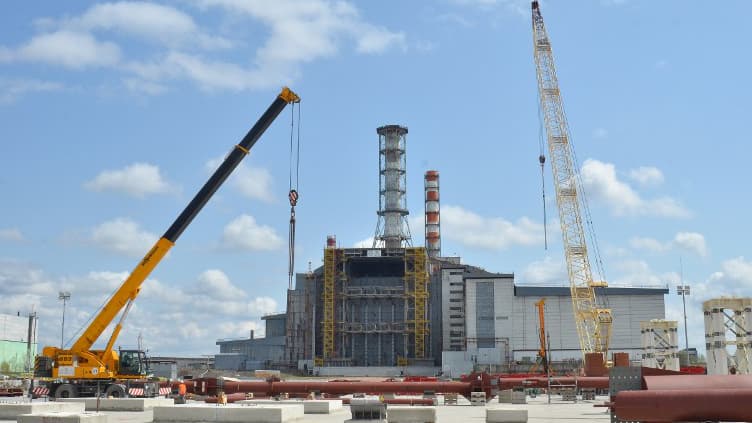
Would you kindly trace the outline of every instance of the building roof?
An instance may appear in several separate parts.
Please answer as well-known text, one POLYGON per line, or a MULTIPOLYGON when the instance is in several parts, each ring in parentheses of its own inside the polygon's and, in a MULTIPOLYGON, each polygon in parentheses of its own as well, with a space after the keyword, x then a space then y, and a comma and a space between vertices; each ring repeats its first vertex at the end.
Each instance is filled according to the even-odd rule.
MULTIPOLYGON (((514 285, 514 296, 534 296, 538 297, 549 296, 571 296, 571 289, 567 286, 526 286, 514 285)), ((605 288, 595 288, 596 295, 647 295, 668 294, 670 290, 666 287, 609 287, 605 288)))
POLYGON ((265 315, 260 318, 263 320, 269 320, 282 319, 286 319, 287 315, 284 311, 280 313, 272 314, 265 315))

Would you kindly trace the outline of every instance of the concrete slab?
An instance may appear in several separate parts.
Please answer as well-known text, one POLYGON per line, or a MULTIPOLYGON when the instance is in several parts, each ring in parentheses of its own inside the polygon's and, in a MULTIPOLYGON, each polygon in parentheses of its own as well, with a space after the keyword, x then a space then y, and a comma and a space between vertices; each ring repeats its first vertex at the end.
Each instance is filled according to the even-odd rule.
POLYGON ((30 414, 37 414, 49 412, 60 412, 81 413, 85 412, 83 404, 75 404, 52 402, 32 402, 30 403, 4 403, 0 404, 0 420, 16 420, 19 415, 30 414))
POLYGON ((154 423, 163 422, 178 422, 182 423, 197 422, 226 423, 256 422, 263 423, 281 423, 304 418, 304 408, 302 404, 258 404, 256 405, 229 405, 225 406, 209 405, 158 406, 153 408, 153 419, 154 423))
POLYGON ((389 423, 431 423, 436 422, 436 407, 416 406, 387 406, 387 419, 389 423))
POLYGON ((486 423, 527 423, 528 419, 528 411, 523 409, 497 408, 488 408, 486 411, 486 423))
POLYGON ((328 414, 339 411, 343 409, 343 405, 341 400, 283 400, 279 401, 267 399, 256 399, 254 400, 249 400, 237 401, 236 404, 245 405, 272 404, 302 404, 304 407, 304 414, 328 414))
POLYGON ((80 413, 58 412, 47 412, 49 413, 33 414, 25 414, 17 416, 17 422, 20 423, 108 423, 108 416, 103 413, 80 413))
MULTIPOLYGON (((152 408, 156 406, 169 406, 174 405, 174 399, 160 398, 99 398, 99 411, 144 411, 152 408)), ((97 398, 60 398, 55 402, 80 403, 84 403, 87 411, 97 411, 97 398)))

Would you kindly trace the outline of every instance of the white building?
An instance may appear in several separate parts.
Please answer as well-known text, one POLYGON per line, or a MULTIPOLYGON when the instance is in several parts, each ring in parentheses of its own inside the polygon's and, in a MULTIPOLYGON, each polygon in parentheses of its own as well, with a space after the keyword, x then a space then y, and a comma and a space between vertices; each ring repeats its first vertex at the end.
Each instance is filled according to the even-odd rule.
MULTIPOLYGON (((545 326, 550 338, 550 360, 582 359, 575 323, 569 286, 516 286, 513 274, 490 273, 472 266, 444 263, 433 281, 441 284, 442 324, 442 371, 447 375, 454 376, 471 371, 475 364, 503 365, 515 361, 534 361, 539 347, 539 325, 536 302, 545 297, 545 326)), ((640 321, 665 318, 664 295, 668 293, 668 288, 601 288, 596 291, 599 298, 604 298, 613 315, 613 329, 609 352, 627 352, 633 360, 638 360, 642 353, 640 321)))

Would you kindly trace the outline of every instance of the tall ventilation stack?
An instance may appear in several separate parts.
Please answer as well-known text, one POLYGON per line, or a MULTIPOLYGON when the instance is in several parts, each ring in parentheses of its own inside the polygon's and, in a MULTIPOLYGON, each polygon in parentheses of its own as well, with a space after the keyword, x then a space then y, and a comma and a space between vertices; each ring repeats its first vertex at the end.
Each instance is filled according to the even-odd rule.
POLYGON ((404 244, 411 245, 409 228, 407 220, 408 211, 406 205, 406 158, 405 153, 407 128, 397 125, 388 125, 377 128, 377 132, 379 136, 379 170, 380 176, 379 180, 380 190, 378 220, 373 246, 375 249, 381 240, 385 248, 392 249, 402 248, 404 244))
POLYGON ((425 193, 425 244, 427 251, 428 257, 439 257, 441 253, 440 222, 439 184, 439 172, 434 170, 430 170, 425 173, 424 181, 425 193))

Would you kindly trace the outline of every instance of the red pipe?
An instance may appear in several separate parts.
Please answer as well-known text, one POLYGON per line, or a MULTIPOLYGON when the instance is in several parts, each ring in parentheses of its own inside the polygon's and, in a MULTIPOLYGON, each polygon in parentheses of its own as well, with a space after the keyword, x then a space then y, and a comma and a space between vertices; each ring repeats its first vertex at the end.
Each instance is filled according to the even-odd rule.
POLYGON ((748 421, 752 415, 752 389, 724 389, 716 390, 696 389, 691 390, 628 391, 618 392, 611 406, 618 419, 626 421, 635 421, 657 423, 683 421, 748 421))
POLYGON ((657 390, 700 390, 723 389, 752 389, 752 375, 700 375, 686 374, 684 375, 658 376, 643 376, 643 389, 652 391, 657 390))
MULTIPOLYGON (((372 393, 376 394, 401 392, 415 394, 422 394, 426 391, 432 391, 436 393, 457 393, 469 395, 472 390, 472 384, 468 382, 341 382, 319 381, 277 381, 273 382, 261 381, 223 381, 222 390, 228 394, 246 392, 268 396, 275 396, 283 393, 296 394, 308 394, 315 391, 328 394, 339 395, 358 393, 372 393)), ((215 393, 217 389, 217 379, 204 379, 186 382, 188 392, 200 394, 215 393)))

